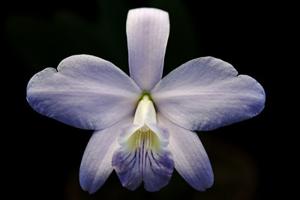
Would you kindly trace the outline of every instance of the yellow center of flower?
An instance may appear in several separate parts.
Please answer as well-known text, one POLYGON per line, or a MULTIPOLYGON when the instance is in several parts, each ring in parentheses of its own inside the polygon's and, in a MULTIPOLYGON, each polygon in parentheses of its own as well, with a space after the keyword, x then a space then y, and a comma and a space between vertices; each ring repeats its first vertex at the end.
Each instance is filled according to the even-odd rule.
POLYGON ((139 148, 146 148, 157 152, 160 148, 160 144, 158 136, 150 129, 146 126, 143 127, 137 130, 129 137, 128 141, 127 145, 128 143, 129 150, 134 151, 139 148))

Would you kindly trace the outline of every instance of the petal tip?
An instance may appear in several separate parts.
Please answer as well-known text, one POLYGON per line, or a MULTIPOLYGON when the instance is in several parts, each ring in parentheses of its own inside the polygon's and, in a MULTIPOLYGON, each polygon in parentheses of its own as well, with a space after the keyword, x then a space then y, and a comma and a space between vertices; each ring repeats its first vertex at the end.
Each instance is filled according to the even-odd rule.
POLYGON ((27 85, 26 90, 26 99, 29 104, 35 111, 39 112, 39 109, 34 106, 35 102, 34 93, 34 88, 41 88, 37 85, 39 84, 46 79, 52 76, 53 74, 57 73, 57 70, 54 68, 49 67, 47 68, 46 68, 32 76, 27 85))
POLYGON ((167 15, 168 17, 168 12, 161 9, 149 7, 140 7, 142 8, 138 8, 130 9, 128 12, 128 16, 131 15, 133 15, 139 13, 155 13, 163 15, 167 15))
POLYGON ((214 178, 212 170, 209 174, 209 177, 206 177, 201 180, 202 179, 196 180, 188 179, 184 178, 188 184, 196 190, 199 191, 203 192, 207 190, 212 187, 214 183, 214 178))
POLYGON ((245 79, 246 82, 247 80, 250 84, 252 81, 252 88, 254 97, 253 100, 253 112, 251 117, 254 117, 259 114, 264 110, 265 106, 266 98, 266 94, 264 89, 262 85, 256 80, 250 76, 246 75, 240 75, 237 77, 245 79))

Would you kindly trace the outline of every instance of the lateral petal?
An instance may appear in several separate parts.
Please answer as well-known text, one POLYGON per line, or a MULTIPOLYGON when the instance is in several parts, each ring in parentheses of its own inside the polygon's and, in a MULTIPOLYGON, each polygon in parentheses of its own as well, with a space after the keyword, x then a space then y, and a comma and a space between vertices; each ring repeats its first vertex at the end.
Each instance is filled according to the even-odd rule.
POLYGON ((41 114, 78 128, 98 130, 108 127, 119 121, 125 117, 134 113, 136 102, 140 94, 140 90, 133 80, 113 64, 100 58, 88 55, 76 55, 64 59, 59 65, 57 69, 51 68, 47 68, 33 76, 29 82, 27 88, 27 99, 32 108, 41 114))
POLYGON ((211 57, 205 57, 192 60, 182 65, 173 71, 160 81, 152 91, 152 97, 157 106, 157 110, 174 123, 189 130, 210 130, 250 118, 258 114, 263 110, 265 101, 265 95, 264 90, 260 84, 254 79, 245 75, 239 75, 232 65, 219 59, 211 57))

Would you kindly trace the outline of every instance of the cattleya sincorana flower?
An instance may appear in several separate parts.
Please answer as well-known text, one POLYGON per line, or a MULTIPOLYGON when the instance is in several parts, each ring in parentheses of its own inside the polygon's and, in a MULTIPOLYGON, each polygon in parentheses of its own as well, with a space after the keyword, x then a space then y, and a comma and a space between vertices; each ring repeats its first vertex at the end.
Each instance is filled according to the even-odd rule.
POLYGON ((80 183, 82 188, 90 193, 94 193, 102 186, 114 169, 123 186, 134 191, 143 181, 144 187, 147 191, 157 191, 168 184, 174 169, 195 189, 202 191, 210 187, 213 183, 213 174, 209 159, 201 142, 194 131, 207 131, 253 117, 261 112, 264 107, 265 95, 263 88, 257 81, 247 75, 239 75, 233 66, 219 59, 211 57, 203 57, 194 59, 185 63, 170 73, 162 79, 164 58, 169 32, 169 18, 167 12, 152 8, 131 9, 128 14, 126 27, 129 57, 130 77, 110 62, 94 56, 86 55, 76 55, 64 59, 57 68, 47 68, 33 76, 27 85, 27 99, 32 108, 42 114, 67 124, 78 128, 95 130, 86 148, 80 168, 80 183))

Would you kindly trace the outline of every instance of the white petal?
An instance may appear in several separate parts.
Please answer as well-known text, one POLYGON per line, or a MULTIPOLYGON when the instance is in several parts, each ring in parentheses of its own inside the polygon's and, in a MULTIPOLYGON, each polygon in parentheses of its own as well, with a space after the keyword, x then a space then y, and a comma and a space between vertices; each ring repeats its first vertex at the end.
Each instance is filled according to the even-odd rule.
POLYGON ((236 122, 250 118, 260 113, 264 107, 265 99, 265 94, 263 88, 257 81, 250 77, 245 75, 239 75, 232 65, 216 58, 208 57, 204 57, 189 61, 173 71, 160 81, 152 91, 152 97, 158 109, 163 115, 175 123, 189 130, 210 130, 236 122))
POLYGON ((112 165, 112 158, 113 154, 118 147, 117 138, 119 134, 124 130, 124 126, 126 126, 129 122, 130 124, 129 120, 125 120, 120 122, 113 126, 108 128, 101 131, 96 131, 92 136, 87 146, 83 156, 80 168, 80 184, 83 190, 87 191, 90 193, 94 193, 102 186, 113 170, 112 165))
POLYGON ((209 159, 203 146, 199 138, 195 133, 182 128, 174 124, 161 116, 159 116, 159 124, 166 129, 169 133, 169 148, 172 154, 175 168, 182 177, 194 188, 200 191, 203 191, 208 188, 212 186, 214 179, 213 172, 210 163, 209 159))
POLYGON ((97 130, 105 128, 119 121, 126 116, 133 114, 135 110, 136 103, 140 94, 140 90, 133 80, 118 68, 109 62, 97 57, 86 55, 78 55, 66 58, 60 63, 57 70, 53 68, 47 68, 33 76, 29 82, 27 88, 27 99, 29 103, 37 112, 65 123, 80 128, 97 130))
POLYGON ((127 19, 127 23, 126 27, 127 31, 127 38, 129 55, 129 59, 130 75, 142 89, 149 90, 160 80, 162 76, 164 59, 167 42, 169 34, 169 17, 167 12, 158 9, 148 8, 142 8, 138 9, 134 9, 129 11, 127 19))

